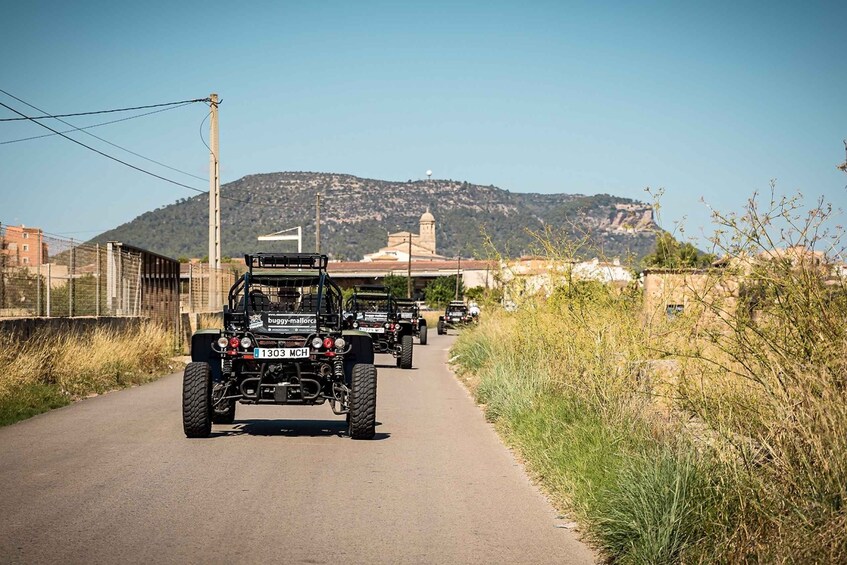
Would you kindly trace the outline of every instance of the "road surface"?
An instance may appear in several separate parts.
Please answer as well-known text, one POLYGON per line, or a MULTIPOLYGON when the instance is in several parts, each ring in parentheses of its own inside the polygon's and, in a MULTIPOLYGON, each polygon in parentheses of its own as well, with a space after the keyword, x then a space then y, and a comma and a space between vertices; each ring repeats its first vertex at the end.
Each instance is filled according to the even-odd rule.
POLYGON ((447 350, 455 337, 432 335, 428 346, 415 347, 414 370, 397 370, 391 356, 378 355, 377 439, 357 442, 346 437, 343 419, 333 415, 328 407, 239 406, 234 426, 215 426, 213 438, 186 440, 181 429, 181 374, 143 386, 88 399, 0 430, 0 562, 135 563, 592 563, 595 557, 557 517, 555 511, 531 483, 466 392, 446 368, 447 350))

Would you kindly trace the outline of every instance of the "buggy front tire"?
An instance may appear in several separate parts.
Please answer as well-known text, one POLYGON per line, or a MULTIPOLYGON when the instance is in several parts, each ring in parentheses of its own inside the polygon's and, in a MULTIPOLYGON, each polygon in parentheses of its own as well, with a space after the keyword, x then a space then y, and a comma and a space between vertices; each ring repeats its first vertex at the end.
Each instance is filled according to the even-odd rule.
POLYGON ((375 436, 377 388, 377 372, 374 364, 357 364, 353 366, 348 419, 348 429, 351 439, 371 439, 375 436))
POLYGON ((213 410, 211 397, 212 387, 211 373, 209 364, 204 362, 191 362, 185 367, 183 383, 182 408, 183 426, 186 437, 191 438, 197 438, 208 437, 211 432, 213 410))
POLYGON ((428 330, 426 325, 421 325, 419 331, 419 339, 420 345, 426 345, 427 343, 427 334, 428 330))
POLYGON ((445 332, 444 322, 440 320, 439 321, 437 325, 437 334, 442 336, 445 332))
POLYGON ((401 336, 401 354, 399 358, 399 365, 401 369, 412 369, 413 353, 413 339, 411 334, 401 336))

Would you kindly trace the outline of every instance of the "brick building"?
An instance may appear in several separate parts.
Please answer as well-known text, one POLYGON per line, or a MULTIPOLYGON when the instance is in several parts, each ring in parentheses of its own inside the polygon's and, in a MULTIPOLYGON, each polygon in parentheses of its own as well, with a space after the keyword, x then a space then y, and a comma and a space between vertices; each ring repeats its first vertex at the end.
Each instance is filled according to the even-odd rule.
POLYGON ((48 248, 44 238, 43 231, 39 228, 26 227, 22 226, 7 226, 0 228, 0 254, 6 267, 38 266, 48 262, 48 248))

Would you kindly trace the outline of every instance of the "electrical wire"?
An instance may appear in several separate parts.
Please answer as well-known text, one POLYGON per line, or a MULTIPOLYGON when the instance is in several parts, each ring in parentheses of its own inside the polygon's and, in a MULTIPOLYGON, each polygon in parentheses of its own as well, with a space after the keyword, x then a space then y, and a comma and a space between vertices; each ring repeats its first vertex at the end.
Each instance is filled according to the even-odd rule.
MULTIPOLYGON (((128 117, 95 124, 63 131, 62 133, 71 133, 74 131, 81 131, 131 120, 159 113, 184 107, 190 103, 168 107, 128 117)), ((5 145, 49 137, 53 137, 56 134, 51 133, 12 140, 2 141, 0 145, 5 145)))
POLYGON ((105 110, 64 114, 54 115, 48 115, 32 117, 2 118, 0 122, 19 121, 35 119, 39 119, 60 118, 82 116, 138 110, 193 103, 204 102, 210 102, 209 98, 195 99, 165 103, 141 106, 105 110))
MULTIPOLYGON (((60 122, 95 139, 147 161, 173 171, 199 180, 206 181, 207 179, 162 163, 109 141, 103 138, 77 127, 61 118, 54 117, 60 122)), ((1 89, 0 92, 40 112, 47 113, 43 110, 1 89)), ((36 120, 41 118, 32 118, 36 120)))
MULTIPOLYGON (((0 101, 1 106, 21 116, 21 119, 26 119, 52 132, 53 135, 57 135, 111 160, 135 170, 161 180, 187 189, 202 194, 209 194, 209 191, 196 188, 157 174, 122 160, 79 141, 38 121, 40 119, 51 119, 55 116, 37 117, 33 117, 27 116, 23 113, 0 101)), ((220 194, 220 198, 252 206, 257 204, 256 203, 245 201, 220 194)), ((43 113, 44 110, 39 109, 1 89, 1 92, 43 113)), ((282 205, 270 204, 258 204, 266 208, 270 207, 284 209, 282 205)), ((92 134, 88 134, 98 139, 101 139, 92 134)), ((195 177, 201 180, 208 180, 199 177, 195 177)), ((74 128, 74 131, 82 129, 80 128, 74 128)))
POLYGON ((178 186, 200 193, 205 193, 206 191, 181 183, 146 170, 115 157, 83 143, 60 132, 40 122, 35 118, 30 117, 0 101, 0 105, 15 113, 52 132, 68 140, 100 155, 114 161, 133 169, 153 177, 178 186))
POLYGON ((199 129, 199 133, 201 141, 205 147, 209 150, 210 154, 212 151, 208 144, 206 142, 203 136, 203 127, 206 121, 211 115, 211 110, 204 118, 201 122, 199 129))

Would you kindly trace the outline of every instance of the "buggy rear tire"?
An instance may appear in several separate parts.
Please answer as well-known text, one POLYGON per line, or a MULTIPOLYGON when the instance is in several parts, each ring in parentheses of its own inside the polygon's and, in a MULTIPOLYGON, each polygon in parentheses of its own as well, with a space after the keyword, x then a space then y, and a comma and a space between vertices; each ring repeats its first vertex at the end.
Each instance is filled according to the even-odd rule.
POLYGON ((186 437, 191 438, 197 438, 208 437, 211 432, 213 410, 211 398, 212 386, 211 372, 209 364, 204 362, 191 362, 186 367, 184 372, 182 406, 183 426, 186 437))
POLYGON ((402 369, 412 369, 413 353, 413 339, 411 334, 402 335, 401 342, 401 354, 399 358, 399 367, 402 369))
POLYGON ((440 320, 439 321, 437 325, 437 333, 438 335, 442 335, 446 332, 444 326, 444 322, 440 320))
POLYGON ((377 372, 374 364, 355 364, 352 370, 352 379, 350 397, 350 405, 348 417, 348 429, 351 439, 371 439, 375 436, 377 388, 377 372))
POLYGON ((421 325, 419 331, 419 339, 420 345, 426 345, 427 343, 427 334, 428 330, 426 325, 421 325))

